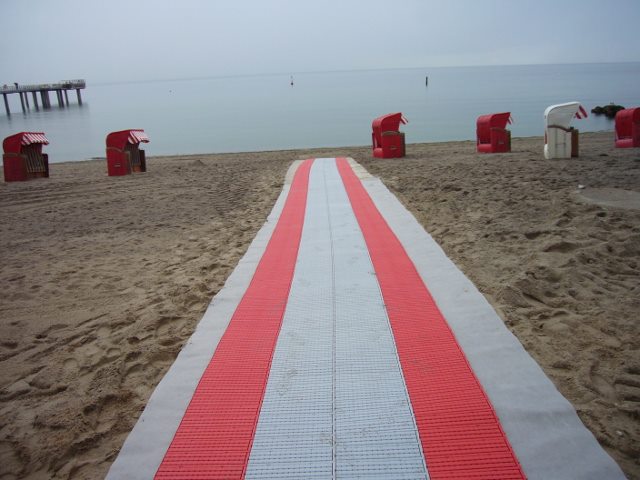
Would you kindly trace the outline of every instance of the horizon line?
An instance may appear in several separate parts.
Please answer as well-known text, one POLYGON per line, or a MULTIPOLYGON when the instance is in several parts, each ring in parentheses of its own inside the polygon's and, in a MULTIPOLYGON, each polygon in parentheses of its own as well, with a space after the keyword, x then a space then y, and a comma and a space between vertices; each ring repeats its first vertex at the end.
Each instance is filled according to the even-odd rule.
POLYGON ((333 73, 367 72, 378 71, 401 70, 436 69, 463 68, 495 68, 537 66, 590 65, 600 65, 631 64, 640 63, 640 59, 636 61, 596 62, 565 62, 543 63, 524 63, 481 65, 464 65, 400 67, 340 69, 318 70, 308 70, 281 72, 241 73, 218 74, 193 76, 138 79, 112 80, 99 80, 91 84, 95 86, 103 86, 123 84, 152 83, 158 83, 176 81, 193 81, 213 79, 240 78, 303 75, 333 73))

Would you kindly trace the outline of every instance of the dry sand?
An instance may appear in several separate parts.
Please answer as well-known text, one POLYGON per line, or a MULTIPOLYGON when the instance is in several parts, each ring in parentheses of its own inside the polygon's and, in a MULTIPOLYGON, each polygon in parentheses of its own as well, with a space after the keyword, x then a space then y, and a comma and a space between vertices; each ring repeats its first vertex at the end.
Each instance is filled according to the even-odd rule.
POLYGON ((473 142, 409 145, 406 159, 372 160, 369 147, 150 158, 148 173, 118 178, 106 177, 104 160, 52 165, 50 179, 0 185, 0 478, 99 478, 104 475, 153 390, 266 217, 280 191, 286 169, 292 160, 316 156, 352 156, 388 185, 495 306, 502 318, 577 410, 583 420, 631 478, 640 478, 640 367, 638 313, 640 305, 640 210, 601 204, 624 199, 640 191, 640 150, 613 150, 611 133, 581 135, 581 159, 544 161, 540 138, 515 139, 511 155, 475 155, 473 142))

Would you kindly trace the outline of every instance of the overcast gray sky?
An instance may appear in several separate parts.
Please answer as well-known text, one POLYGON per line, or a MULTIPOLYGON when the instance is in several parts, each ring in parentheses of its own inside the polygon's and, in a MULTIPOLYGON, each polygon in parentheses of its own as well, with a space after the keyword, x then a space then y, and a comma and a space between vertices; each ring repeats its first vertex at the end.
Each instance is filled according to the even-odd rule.
POLYGON ((204 76, 405 67, 640 61, 640 0, 208 0, 94 0, 0 0, 3 40, 1 44, 0 83, 53 81, 82 77, 91 82, 196 77, 204 76))

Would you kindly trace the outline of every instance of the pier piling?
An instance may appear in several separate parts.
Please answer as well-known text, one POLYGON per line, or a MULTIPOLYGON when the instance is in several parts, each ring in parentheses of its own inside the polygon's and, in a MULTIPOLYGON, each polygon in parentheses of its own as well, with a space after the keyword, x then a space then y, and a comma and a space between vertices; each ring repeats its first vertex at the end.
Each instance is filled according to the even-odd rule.
POLYGON ((37 97, 37 92, 33 90, 32 95, 34 106, 34 108, 37 110, 39 110, 39 107, 37 97))
POLYGON ((10 115, 10 111, 8 102, 7 95, 5 94, 3 94, 4 102, 7 115, 8 116, 10 115))

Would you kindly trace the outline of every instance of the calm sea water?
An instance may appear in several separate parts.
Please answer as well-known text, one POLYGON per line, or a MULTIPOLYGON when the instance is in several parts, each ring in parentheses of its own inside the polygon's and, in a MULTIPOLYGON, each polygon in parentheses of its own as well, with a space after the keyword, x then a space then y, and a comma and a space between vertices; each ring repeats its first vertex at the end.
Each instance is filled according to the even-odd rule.
MULTIPOLYGON (((548 105, 578 100, 588 109, 612 102, 629 107, 640 106, 640 63, 620 64, 548 65, 528 66, 431 68, 293 74, 294 86, 290 85, 290 75, 252 76, 109 84, 96 84, 87 79, 87 89, 82 92, 84 104, 77 106, 75 92, 70 93, 70 107, 36 111, 32 108, 26 115, 22 113, 17 95, 12 95, 10 117, 0 108, 0 138, 21 131, 44 131, 52 143, 45 149, 52 162, 76 160, 105 156, 104 138, 109 131, 143 127, 152 141, 144 147, 148 155, 251 151, 330 146, 368 145, 370 141, 372 118, 401 110, 411 123, 403 127, 408 143, 475 139, 475 120, 481 114, 511 110, 515 122, 511 128, 513 136, 543 135, 543 111, 548 105)), ((591 115, 585 120, 576 120, 574 125, 582 131, 613 130, 613 121, 591 115)), ((51 103, 57 105, 54 94, 51 103)))

